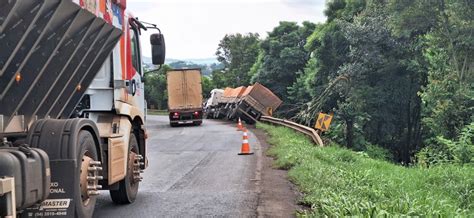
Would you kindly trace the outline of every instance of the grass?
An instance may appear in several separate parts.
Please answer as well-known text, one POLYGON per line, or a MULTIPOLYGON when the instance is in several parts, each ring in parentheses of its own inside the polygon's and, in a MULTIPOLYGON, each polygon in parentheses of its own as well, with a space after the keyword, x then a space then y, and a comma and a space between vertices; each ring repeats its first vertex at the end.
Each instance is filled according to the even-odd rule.
POLYGON ((276 166, 280 168, 289 169, 289 177, 299 188, 305 194, 301 202, 310 206, 312 211, 306 211, 299 215, 320 216, 424 216, 433 216, 450 217, 455 216, 474 217, 474 170, 472 166, 445 165, 431 168, 409 167, 403 167, 385 161, 373 159, 362 153, 359 153, 333 145, 329 147, 321 148, 315 146, 306 137, 287 128, 277 127, 259 123, 256 127, 266 131, 270 135, 269 142, 273 146, 269 149, 268 154, 276 157, 276 166))
POLYGON ((168 111, 166 110, 162 110, 148 109, 147 112, 148 115, 168 115, 168 111))

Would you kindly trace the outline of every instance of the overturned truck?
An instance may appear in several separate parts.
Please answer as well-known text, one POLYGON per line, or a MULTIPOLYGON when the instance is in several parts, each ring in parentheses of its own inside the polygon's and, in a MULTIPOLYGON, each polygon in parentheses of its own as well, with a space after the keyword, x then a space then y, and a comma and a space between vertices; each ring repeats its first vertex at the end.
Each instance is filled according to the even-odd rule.
MULTIPOLYGON (((256 83, 252 86, 233 88, 226 88, 220 98, 214 99, 206 104, 206 112, 208 112, 208 118, 212 118, 219 119, 223 118, 232 120, 240 118, 246 122, 252 124, 259 120, 261 116, 271 116, 272 114, 282 103, 279 97, 277 96, 270 90, 261 84, 256 83), (212 109, 207 109, 212 106, 212 109)), ((212 91, 210 95, 213 95, 212 91)))

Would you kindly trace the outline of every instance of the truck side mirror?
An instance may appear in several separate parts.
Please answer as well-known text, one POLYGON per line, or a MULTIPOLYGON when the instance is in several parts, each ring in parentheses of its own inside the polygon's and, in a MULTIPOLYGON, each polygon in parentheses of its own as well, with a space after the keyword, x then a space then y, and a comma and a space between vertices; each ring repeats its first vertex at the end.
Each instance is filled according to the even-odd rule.
POLYGON ((164 64, 165 60, 165 58, 166 48, 163 34, 159 33, 155 33, 150 36, 150 41, 152 48, 152 63, 155 65, 160 65, 164 64))

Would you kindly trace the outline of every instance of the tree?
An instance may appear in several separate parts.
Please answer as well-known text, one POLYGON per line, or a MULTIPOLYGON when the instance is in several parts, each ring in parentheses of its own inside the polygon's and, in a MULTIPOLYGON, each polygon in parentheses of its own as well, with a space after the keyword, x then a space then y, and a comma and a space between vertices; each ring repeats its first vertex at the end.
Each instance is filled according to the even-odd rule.
POLYGON ((224 65, 224 70, 214 71, 213 73, 213 77, 219 77, 217 74, 223 74, 219 76, 222 81, 224 86, 230 86, 235 87, 244 85, 245 86, 250 84, 250 77, 249 73, 252 66, 255 62, 259 51, 259 35, 256 33, 249 33, 245 35, 239 33, 237 34, 225 35, 219 44, 216 53, 218 61, 224 65))
POLYGON ((167 97, 168 99, 167 90, 167 86, 166 71, 171 69, 168 65, 164 65, 159 71, 145 74, 145 98, 150 109, 152 107, 157 109, 162 110, 167 108, 167 97))
POLYGON ((425 36, 427 47, 424 52, 425 57, 429 64, 428 83, 421 94, 423 101, 423 123, 427 130, 427 138, 430 139, 426 144, 435 143, 436 136, 441 136, 451 140, 457 138, 462 128, 473 121, 474 107, 474 38, 473 34, 474 30, 474 2, 470 1, 457 1, 439 0, 435 6, 438 12, 437 17, 436 28, 425 36))
MULTIPOLYGON (((346 145, 357 150, 365 149, 366 144, 374 144, 391 149, 402 162, 409 163, 410 157, 420 139, 420 99, 417 94, 421 89, 424 79, 426 68, 421 68, 417 65, 422 56, 421 50, 413 49, 416 41, 416 37, 407 39, 393 34, 393 29, 389 25, 392 18, 388 15, 392 12, 386 7, 386 3, 377 3, 371 2, 361 13, 354 13, 351 19, 344 15, 340 20, 336 15, 330 23, 322 25, 313 33, 308 41, 307 48, 314 48, 315 61, 310 61, 308 67, 314 69, 314 74, 306 70, 304 76, 313 81, 309 83, 307 91, 313 96, 314 103, 310 103, 310 110, 302 113, 314 115, 318 111, 335 111, 338 119, 345 127, 342 136, 345 140, 346 145), (342 81, 347 85, 342 92, 335 83, 342 81)), ((338 11, 346 9, 339 7, 338 11)))
POLYGON ((210 78, 212 82, 213 87, 218 88, 224 88, 229 85, 226 84, 228 84, 226 79, 226 75, 223 73, 223 69, 221 70, 215 70, 211 73, 211 77, 210 78))
MULTIPOLYGON (((327 2, 327 8, 324 13, 328 16, 327 22, 323 24, 318 24, 313 33, 308 37, 305 49, 312 54, 303 71, 297 80, 290 89, 290 98, 303 100, 306 104, 302 104, 301 110, 295 118, 301 122, 309 125, 313 125, 316 113, 322 111, 328 112, 333 111, 339 103, 343 103, 343 95, 347 89, 347 78, 341 76, 338 72, 342 65, 349 61, 349 52, 350 45, 344 31, 345 23, 349 22, 353 22, 354 17, 364 10, 366 5, 365 1, 359 1, 333 0, 327 2)), ((352 139, 351 125, 349 125, 346 134, 340 134, 340 138, 352 139)), ((351 124, 352 114, 351 118, 347 116, 337 116, 346 119, 347 123, 351 124)), ((352 147, 352 140, 348 140, 346 144, 352 147)), ((353 109, 345 108, 346 113, 353 109)))
POLYGON ((214 86, 211 79, 210 78, 206 76, 202 76, 202 86, 203 98, 208 98, 211 90, 212 90, 214 86))
POLYGON ((366 0, 330 0, 328 1, 327 2, 327 6, 325 11, 324 12, 325 14, 328 18, 328 23, 330 23, 335 20, 342 20, 352 22, 352 21, 354 17, 365 9, 367 2, 366 0))
POLYGON ((308 22, 303 22, 303 26, 299 26, 294 22, 280 22, 279 26, 275 27, 266 39, 262 41, 261 46, 263 52, 263 56, 260 67, 257 72, 253 77, 255 81, 264 84, 285 101, 289 100, 287 91, 287 87, 289 87, 296 81, 297 73, 303 70, 309 57, 310 53, 304 49, 304 46, 308 37, 314 30, 316 26, 315 24, 308 22))

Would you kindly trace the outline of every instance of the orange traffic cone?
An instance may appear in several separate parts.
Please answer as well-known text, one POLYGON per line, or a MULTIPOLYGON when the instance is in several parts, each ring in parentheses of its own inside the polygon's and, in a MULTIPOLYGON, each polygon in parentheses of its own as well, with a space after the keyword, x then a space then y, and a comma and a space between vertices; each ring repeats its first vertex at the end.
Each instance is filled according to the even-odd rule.
POLYGON ((242 131, 244 128, 241 121, 240 116, 238 120, 237 131, 242 131))
POLYGON ((250 152, 250 147, 248 139, 247 130, 245 129, 243 129, 243 140, 241 148, 241 152, 237 154, 240 155, 252 155, 253 153, 254 152, 250 152))

